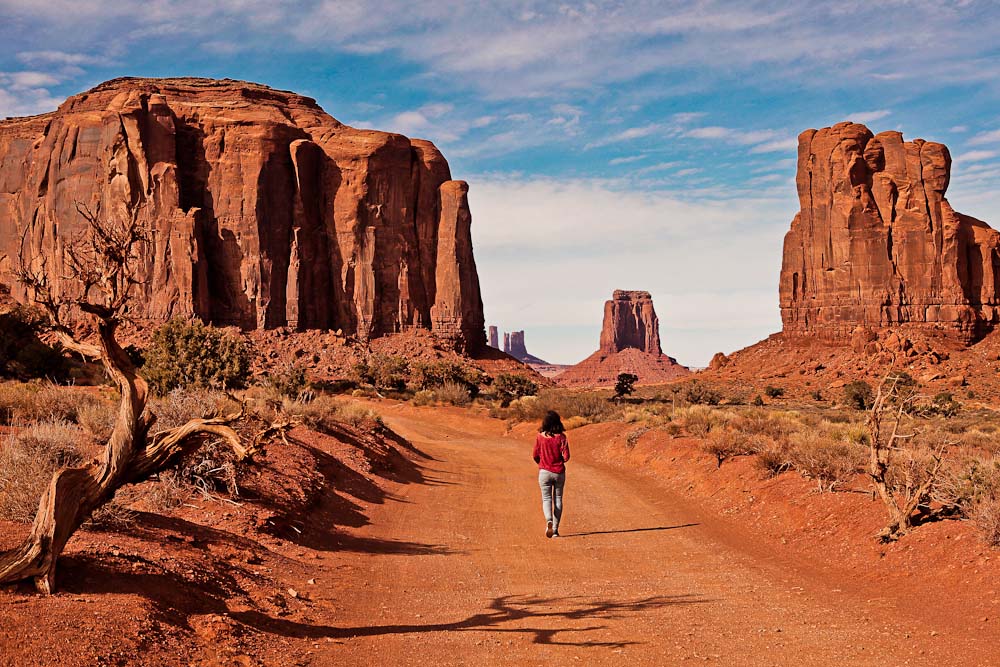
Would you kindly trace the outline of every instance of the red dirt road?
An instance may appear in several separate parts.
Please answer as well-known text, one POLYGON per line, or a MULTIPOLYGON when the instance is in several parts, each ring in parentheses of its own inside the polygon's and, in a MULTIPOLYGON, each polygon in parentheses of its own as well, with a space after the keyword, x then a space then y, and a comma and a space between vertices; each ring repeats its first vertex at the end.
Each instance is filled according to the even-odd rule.
POLYGON ((325 632, 319 632, 309 665, 668 665, 707 664, 767 666, 776 665, 1000 665, 996 636, 978 636, 974 619, 939 628, 921 621, 919 611, 847 581, 831 581, 779 560, 717 518, 709 517, 658 487, 654 480, 609 469, 597 463, 584 446, 575 447, 569 468, 562 539, 546 540, 529 440, 522 434, 504 436, 502 423, 459 411, 380 405, 385 421, 431 458, 422 462, 426 483, 389 488, 394 498, 370 509, 369 525, 345 530, 373 544, 395 545, 377 554, 344 554, 336 589, 315 594, 336 607, 325 632))

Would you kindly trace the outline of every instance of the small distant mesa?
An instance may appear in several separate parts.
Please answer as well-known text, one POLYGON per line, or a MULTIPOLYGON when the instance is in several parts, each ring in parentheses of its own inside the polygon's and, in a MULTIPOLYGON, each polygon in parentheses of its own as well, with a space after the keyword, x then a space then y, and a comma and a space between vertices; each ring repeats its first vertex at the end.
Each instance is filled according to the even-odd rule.
MULTIPOLYGON (((505 332, 502 350, 507 354, 522 362, 530 365, 549 366, 549 363, 527 352, 525 344, 525 333, 522 329, 521 331, 505 332)), ((501 349, 499 343, 499 332, 497 326, 489 326, 488 331, 489 346, 497 349, 501 349)))
POLYGON ((571 387, 598 386, 614 386, 620 373, 630 373, 638 376, 640 384, 652 384, 671 381, 689 374, 690 370, 662 352, 658 318, 654 309, 651 294, 646 291, 615 290, 611 299, 605 303, 599 350, 581 362, 567 369, 555 378, 558 384, 571 387))

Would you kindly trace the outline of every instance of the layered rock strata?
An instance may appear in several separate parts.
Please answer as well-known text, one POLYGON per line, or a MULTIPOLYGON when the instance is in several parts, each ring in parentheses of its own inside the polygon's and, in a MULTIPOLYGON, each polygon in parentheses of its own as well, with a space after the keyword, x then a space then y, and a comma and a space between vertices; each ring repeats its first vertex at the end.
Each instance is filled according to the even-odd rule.
POLYGON ((365 339, 413 328, 427 328, 464 350, 486 345, 480 290, 472 247, 466 182, 452 180, 447 162, 432 143, 389 133, 351 128, 328 115, 310 98, 246 82, 197 79, 117 79, 70 98, 53 114, 0 121, 0 278, 20 300, 27 296, 11 277, 22 257, 61 277, 65 245, 84 230, 79 205, 112 217, 135 211, 151 235, 143 256, 136 316, 154 319, 191 315, 219 325, 259 328, 338 329, 365 339))
POLYGON ((954 211, 945 196, 951 176, 951 157, 945 145, 921 140, 904 141, 900 132, 890 131, 873 135, 866 126, 853 123, 842 123, 819 130, 808 130, 799 135, 797 185, 800 207, 785 238, 780 284, 780 303, 784 332, 847 339, 857 327, 886 328, 905 323, 946 327, 958 331, 967 343, 989 331, 1000 320, 998 276, 1000 269, 1000 235, 982 221, 954 211))
POLYGON ((498 326, 488 326, 488 344, 491 348, 499 349, 498 326))
POLYGON ((600 349, 583 361, 567 369, 555 378, 559 384, 569 386, 614 386, 620 373, 631 373, 637 375, 641 384, 651 384, 669 381, 687 375, 690 371, 662 352, 659 331, 659 321, 649 292, 616 290, 611 299, 605 303, 603 323, 600 338, 600 349))
POLYGON ((506 352, 516 359, 527 364, 544 365, 549 365, 547 362, 529 353, 526 348, 525 341, 525 332, 523 331, 514 331, 509 334, 509 350, 506 352))

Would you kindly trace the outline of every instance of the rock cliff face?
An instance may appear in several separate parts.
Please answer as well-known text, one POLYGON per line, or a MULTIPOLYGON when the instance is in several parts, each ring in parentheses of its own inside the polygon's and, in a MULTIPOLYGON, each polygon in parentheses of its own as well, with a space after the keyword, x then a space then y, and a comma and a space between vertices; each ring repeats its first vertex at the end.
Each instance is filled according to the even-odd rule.
POLYGON ((309 98, 250 83, 199 79, 117 79, 70 98, 55 113, 0 122, 0 282, 11 286, 16 297, 25 298, 11 277, 19 257, 47 261, 53 275, 60 275, 64 245, 82 229, 78 203, 110 215, 137 208, 153 239, 143 261, 143 292, 137 300, 139 317, 197 316, 214 323, 252 329, 277 327, 339 329, 365 339, 417 327, 429 329, 464 350, 486 344, 481 298, 471 240, 466 183, 452 180, 447 162, 431 143, 388 133, 350 128, 335 120, 309 98))
POLYGON ((493 348, 499 349, 498 326, 488 326, 488 345, 493 348))
POLYGON ((907 323, 941 325, 958 330, 967 342, 982 336, 1000 320, 998 286, 1000 235, 985 223, 954 211, 945 197, 950 178, 951 158, 945 145, 921 140, 904 141, 900 132, 871 133, 866 126, 842 122, 830 128, 804 131, 799 137, 797 186, 801 209, 785 237, 780 286, 780 302, 784 331, 847 339, 858 326, 880 328, 907 323))
POLYGON ((506 352, 516 359, 524 363, 540 365, 549 365, 547 362, 529 353, 526 348, 525 341, 525 331, 518 331, 510 332, 509 337, 509 348, 506 352))
POLYGON ((614 386, 620 373, 631 373, 637 375, 640 383, 649 384, 669 381, 690 373, 689 369, 678 364, 676 360, 662 353, 659 331, 659 321, 649 292, 616 290, 611 299, 605 303, 599 350, 586 359, 555 377, 558 384, 569 386, 614 386))

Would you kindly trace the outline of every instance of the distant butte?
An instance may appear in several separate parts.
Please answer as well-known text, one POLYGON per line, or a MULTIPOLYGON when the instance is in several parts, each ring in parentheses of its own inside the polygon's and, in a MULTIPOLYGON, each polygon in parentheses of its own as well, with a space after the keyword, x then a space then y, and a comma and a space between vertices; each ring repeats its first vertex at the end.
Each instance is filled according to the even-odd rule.
POLYGON ((13 278, 19 256, 47 259, 58 266, 62 245, 83 227, 77 203, 110 215, 128 202, 152 231, 152 242, 144 259, 136 316, 154 320, 193 315, 212 323, 251 329, 337 329, 365 340, 410 329, 426 329, 460 349, 473 351, 486 345, 480 288, 472 246, 466 182, 453 180, 446 160, 432 143, 391 133, 350 128, 330 116, 308 97, 247 82, 190 78, 157 79, 119 78, 67 99, 55 113, 0 121, 0 280, 21 300, 26 296, 13 278))
POLYGON ((652 384, 670 381, 689 374, 689 370, 662 352, 659 331, 659 321, 649 292, 616 290, 611 300, 605 303, 603 324, 600 339, 600 349, 583 361, 567 369, 554 378, 561 385, 574 387, 591 386, 613 386, 620 373, 631 373, 637 375, 641 384, 652 384))

